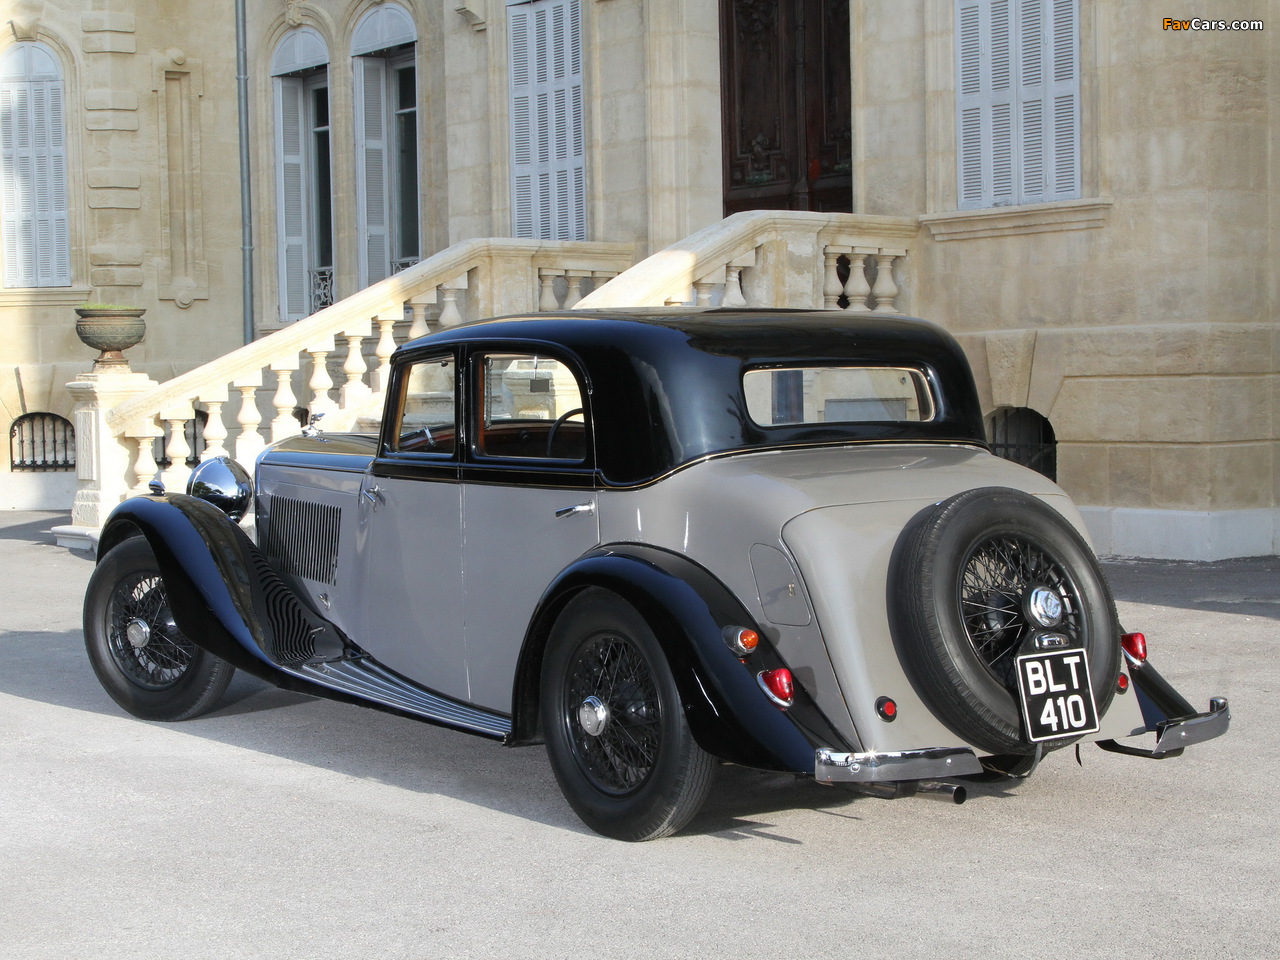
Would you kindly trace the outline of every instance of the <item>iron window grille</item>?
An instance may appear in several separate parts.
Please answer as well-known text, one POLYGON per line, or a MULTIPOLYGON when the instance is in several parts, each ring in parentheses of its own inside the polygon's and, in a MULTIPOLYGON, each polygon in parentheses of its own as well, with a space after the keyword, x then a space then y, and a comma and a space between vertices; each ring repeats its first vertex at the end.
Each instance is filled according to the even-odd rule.
POLYGON ((33 472, 68 471, 75 468, 75 446, 74 429, 69 421, 53 413, 29 413, 19 417, 11 426, 11 470, 33 472))
POLYGON ((988 431, 992 452, 999 456, 1028 467, 1057 482, 1056 436, 1049 420, 1030 408, 1003 408, 993 413, 988 420, 988 431))

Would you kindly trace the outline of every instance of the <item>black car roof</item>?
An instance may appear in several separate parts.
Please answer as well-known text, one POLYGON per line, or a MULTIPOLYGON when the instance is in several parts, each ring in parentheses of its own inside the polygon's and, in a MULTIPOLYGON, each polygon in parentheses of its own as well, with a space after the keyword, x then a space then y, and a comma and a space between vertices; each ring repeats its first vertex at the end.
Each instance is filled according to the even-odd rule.
POLYGON ((729 309, 672 311, 577 311, 508 317, 459 325, 405 344, 397 353, 396 362, 409 360, 448 344, 541 347, 574 358, 588 379, 598 467, 609 484, 629 485, 654 479, 685 463, 714 454, 752 448, 876 441, 955 442, 985 444, 981 412, 969 365, 955 339, 936 325, 916 318, 823 311, 729 309), (910 366, 921 370, 931 384, 936 406, 934 417, 926 422, 863 422, 759 426, 747 415, 741 381, 743 370, 756 366, 842 363, 910 366))

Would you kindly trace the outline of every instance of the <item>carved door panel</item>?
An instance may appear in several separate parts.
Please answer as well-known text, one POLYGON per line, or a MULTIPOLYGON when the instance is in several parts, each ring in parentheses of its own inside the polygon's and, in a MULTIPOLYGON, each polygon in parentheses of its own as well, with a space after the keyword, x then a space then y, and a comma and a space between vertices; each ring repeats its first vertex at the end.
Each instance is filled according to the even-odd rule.
POLYGON ((721 0, 721 33, 725 214, 752 209, 788 209, 848 212, 852 210, 849 0, 721 0))

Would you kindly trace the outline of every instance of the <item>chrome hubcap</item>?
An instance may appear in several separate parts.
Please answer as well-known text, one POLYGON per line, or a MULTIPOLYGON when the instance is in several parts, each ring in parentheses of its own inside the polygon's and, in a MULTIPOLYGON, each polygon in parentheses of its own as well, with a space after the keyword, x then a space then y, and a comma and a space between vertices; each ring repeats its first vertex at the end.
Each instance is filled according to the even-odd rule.
POLYGON ((1048 628, 1058 625, 1063 618, 1064 606, 1061 596, 1049 587, 1037 586, 1031 592, 1028 599, 1028 610, 1032 618, 1039 626, 1048 628))
POLYGON ((609 721, 610 714, 608 707, 598 698, 594 696, 590 696, 583 701, 578 711, 578 720, 584 732, 593 737, 597 737, 602 733, 609 721))
POLYGON ((125 632, 128 641, 134 649, 142 649, 149 643, 151 635, 151 627, 145 620, 134 618, 127 623, 125 632))

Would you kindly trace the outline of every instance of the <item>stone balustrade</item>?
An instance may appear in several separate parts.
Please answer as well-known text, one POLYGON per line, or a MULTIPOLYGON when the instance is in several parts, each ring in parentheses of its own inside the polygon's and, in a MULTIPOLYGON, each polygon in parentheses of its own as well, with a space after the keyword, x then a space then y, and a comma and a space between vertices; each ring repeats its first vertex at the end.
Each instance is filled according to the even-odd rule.
POLYGON ((906 264, 919 227, 914 218, 789 211, 747 211, 718 222, 649 257, 576 302, 577 309, 673 305, 844 309, 854 312, 907 312, 910 290, 906 264))
POLYGON ((111 509, 127 496, 142 493, 158 478, 168 490, 184 490, 192 462, 214 455, 231 456, 250 469, 264 446, 299 432, 304 418, 323 413, 326 430, 350 429, 379 415, 396 344, 436 329, 487 316, 570 308, 588 291, 615 276, 632 262, 631 244, 492 239, 466 240, 281 330, 162 384, 135 373, 89 374, 67 386, 77 401, 78 485, 70 526, 57 529, 60 544, 89 547, 111 509))

